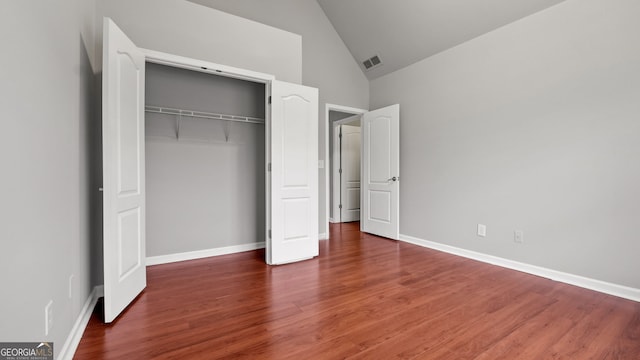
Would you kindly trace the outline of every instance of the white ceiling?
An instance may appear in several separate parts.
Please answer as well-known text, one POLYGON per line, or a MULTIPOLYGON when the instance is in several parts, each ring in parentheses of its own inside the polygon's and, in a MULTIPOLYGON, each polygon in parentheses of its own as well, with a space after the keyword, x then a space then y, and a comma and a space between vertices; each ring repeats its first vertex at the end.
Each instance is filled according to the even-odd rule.
POLYGON ((362 69, 362 61, 378 54, 383 64, 364 73, 370 80, 402 68, 522 18, 564 1, 565 0, 317 0, 331 22, 362 69))

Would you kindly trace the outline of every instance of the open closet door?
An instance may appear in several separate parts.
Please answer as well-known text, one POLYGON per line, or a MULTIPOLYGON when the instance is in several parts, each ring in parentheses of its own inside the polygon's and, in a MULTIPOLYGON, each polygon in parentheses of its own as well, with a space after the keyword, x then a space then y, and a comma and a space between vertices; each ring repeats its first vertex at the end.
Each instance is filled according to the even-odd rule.
POLYGON ((145 249, 145 171, 144 110, 145 56, 109 18, 104 20, 103 80, 103 242, 104 264, 104 321, 108 323, 113 321, 146 286, 145 249))
POLYGON ((362 192, 361 231, 370 233, 384 237, 398 240, 399 236, 399 104, 390 106, 365 113, 362 120, 363 156, 362 192))
POLYGON ((271 93, 272 94, 270 136, 271 174, 270 187, 271 236, 267 243, 267 264, 283 264, 307 259, 317 256, 319 251, 318 236, 318 89, 278 81, 271 82, 271 93))

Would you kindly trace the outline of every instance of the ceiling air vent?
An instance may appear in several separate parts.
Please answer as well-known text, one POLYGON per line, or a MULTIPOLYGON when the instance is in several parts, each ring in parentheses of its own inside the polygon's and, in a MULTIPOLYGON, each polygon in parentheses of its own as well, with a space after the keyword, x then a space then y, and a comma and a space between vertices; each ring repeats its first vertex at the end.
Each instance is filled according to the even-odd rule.
POLYGON ((364 67, 367 71, 372 69, 382 64, 382 63, 379 56, 377 55, 376 55, 372 57, 362 62, 362 63, 364 67))

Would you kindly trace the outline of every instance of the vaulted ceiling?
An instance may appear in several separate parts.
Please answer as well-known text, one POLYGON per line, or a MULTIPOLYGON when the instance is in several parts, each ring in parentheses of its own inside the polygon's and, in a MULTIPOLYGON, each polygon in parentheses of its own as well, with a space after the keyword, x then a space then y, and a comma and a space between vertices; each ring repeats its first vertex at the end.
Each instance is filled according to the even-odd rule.
POLYGON ((565 0, 329 0, 317 0, 336 30, 367 77, 373 79, 387 74, 467 41, 510 23, 559 3, 565 0), (375 55, 379 56, 381 63, 365 71, 363 62, 375 55))

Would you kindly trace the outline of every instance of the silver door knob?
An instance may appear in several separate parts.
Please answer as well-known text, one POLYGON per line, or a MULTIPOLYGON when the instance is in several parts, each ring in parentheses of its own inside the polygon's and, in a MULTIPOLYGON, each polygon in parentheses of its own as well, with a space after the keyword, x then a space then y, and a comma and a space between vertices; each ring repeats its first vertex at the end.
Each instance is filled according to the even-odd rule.
POLYGON ((391 178, 387 180, 390 181, 394 181, 394 182, 399 180, 399 177, 394 176, 391 178))

